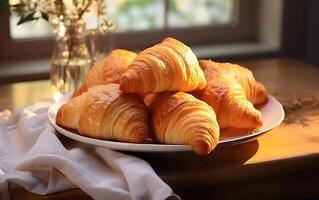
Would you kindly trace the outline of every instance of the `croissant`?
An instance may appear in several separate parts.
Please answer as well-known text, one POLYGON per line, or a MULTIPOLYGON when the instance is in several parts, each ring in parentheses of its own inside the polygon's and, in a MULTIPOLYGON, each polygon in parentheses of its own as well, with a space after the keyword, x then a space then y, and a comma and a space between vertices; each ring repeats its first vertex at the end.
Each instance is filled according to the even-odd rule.
POLYGON ((155 102, 158 97, 161 93, 153 93, 149 94, 142 96, 144 102, 147 107, 150 108, 150 106, 151 106, 153 102, 155 102))
POLYGON ((207 80, 208 81, 214 78, 214 72, 218 70, 218 73, 223 73, 229 77, 230 78, 236 79, 241 85, 244 88, 245 94, 249 101, 255 105, 258 105, 266 103, 268 99, 267 94, 267 92, 265 86, 261 83, 256 81, 254 77, 252 72, 248 69, 239 65, 235 64, 227 63, 217 63, 217 62, 201 60, 200 65, 202 69, 205 73, 205 76, 207 80), (212 64, 207 64, 210 62, 212 64))
POLYGON ((149 129, 148 124, 148 112, 146 106, 138 95, 130 94, 125 94, 120 90, 118 84, 109 84, 107 85, 99 85, 89 88, 88 91, 72 99, 61 107, 58 111, 56 119, 57 124, 67 128, 77 130, 82 135, 100 139, 115 140, 126 142, 139 143, 147 143, 149 129))
POLYGON ((139 53, 127 69, 121 76, 120 83, 120 89, 126 92, 144 94, 168 91, 190 91, 198 89, 203 89, 206 85, 205 77, 199 66, 197 58, 190 48, 178 40, 171 38, 166 38, 162 42, 139 53))
POLYGON ((112 51, 111 52, 111 53, 99 62, 94 65, 87 73, 83 84, 73 95, 73 97, 77 96, 81 94, 86 91, 87 91, 87 89, 95 85, 107 84, 112 83, 119 83, 120 77, 120 76, 126 69, 136 56, 137 55, 133 52, 121 49, 116 49, 112 51))
POLYGON ((153 129, 153 137, 155 141, 168 144, 181 144, 190 145, 197 154, 201 155, 210 153, 217 145, 219 138, 219 128, 214 110, 206 103, 189 94, 181 92, 169 92, 167 93, 163 93, 157 97, 156 101, 151 106, 152 121, 151 121, 153 129))
POLYGON ((258 110, 254 108, 253 104, 264 104, 267 100, 267 92, 264 86, 260 83, 256 82, 251 71, 238 65, 227 63, 217 63, 209 60, 201 60, 199 63, 205 74, 208 83, 205 89, 196 93, 195 96, 204 101, 214 108, 220 128, 223 129, 231 127, 236 128, 244 128, 255 129, 262 126, 262 115, 258 110))

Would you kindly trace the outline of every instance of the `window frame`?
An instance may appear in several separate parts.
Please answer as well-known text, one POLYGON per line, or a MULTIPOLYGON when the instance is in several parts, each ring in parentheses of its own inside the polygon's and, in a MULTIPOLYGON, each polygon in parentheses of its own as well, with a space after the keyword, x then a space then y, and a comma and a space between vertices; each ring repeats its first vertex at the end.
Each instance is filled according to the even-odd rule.
MULTIPOLYGON (((181 28, 167 28, 155 30, 141 31, 135 31, 116 33, 108 33, 105 37, 101 37, 101 43, 106 47, 105 52, 115 48, 123 48, 133 50, 140 50, 150 46, 168 36, 177 38, 189 45, 208 45, 225 43, 249 41, 257 41, 257 29, 259 0, 235 0, 237 13, 235 22, 229 25, 204 26, 181 28)), ((50 57, 54 46, 54 38, 29 39, 12 39, 10 35, 10 18, 9 9, 7 8, 0 12, 0 22, 2 25, 0 31, 1 44, 0 45, 0 60, 18 60, 50 57)), ((167 10, 168 0, 164 0, 166 6, 165 13, 167 10)), ((166 12, 163 16, 167 16, 166 12)), ((168 21, 165 18, 165 23, 168 21)))

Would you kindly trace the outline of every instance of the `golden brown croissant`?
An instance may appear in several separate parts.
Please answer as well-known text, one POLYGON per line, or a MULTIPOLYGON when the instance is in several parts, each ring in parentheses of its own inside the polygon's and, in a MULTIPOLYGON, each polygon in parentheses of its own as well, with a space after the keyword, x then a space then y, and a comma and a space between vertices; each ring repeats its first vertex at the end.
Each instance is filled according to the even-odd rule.
POLYGON ((126 69, 136 56, 137 55, 133 52, 121 49, 116 49, 112 51, 111 52, 111 53, 99 62, 94 65, 87 73, 86 75, 84 84, 74 93, 73 97, 81 94, 86 91, 87 91, 87 89, 95 85, 107 84, 112 83, 119 83, 120 77, 120 76, 126 69))
POLYGON ((262 126, 262 115, 258 110, 254 108, 253 104, 261 104, 267 102, 267 93, 265 88, 261 83, 257 83, 249 70, 238 65, 227 63, 218 63, 206 60, 201 60, 199 63, 205 74, 208 83, 205 89, 196 93, 195 95, 202 100, 206 102, 213 107, 216 113, 218 122, 221 129, 232 127, 237 128, 249 128, 254 129, 262 126))
POLYGON ((172 38, 165 38, 163 42, 147 49, 138 54, 138 55, 129 66, 125 72, 121 75, 120 86, 121 90, 131 93, 137 93, 144 94, 168 91, 190 91, 198 89, 203 89, 206 85, 205 77, 198 64, 197 58, 190 48, 181 42, 172 38))
POLYGON ((130 94, 125 94, 119 90, 119 84, 109 84, 107 85, 99 85, 89 88, 88 91, 79 96, 73 98, 59 109, 56 119, 58 125, 72 129, 78 130, 79 133, 83 135, 95 138, 111 140, 116 140, 125 142, 142 143, 146 143, 147 141, 149 128, 148 125, 148 114, 146 106, 138 95, 130 94))
POLYGON ((148 107, 149 109, 152 104, 158 97, 161 93, 153 93, 149 94, 142 96, 144 102, 147 107, 148 107))
POLYGON ((193 150, 199 155, 208 154, 214 149, 218 142, 219 138, 219 129, 214 110, 206 103, 196 98, 189 94, 181 92, 170 92, 168 93, 164 93, 158 96, 156 101, 151 106, 153 134, 156 141, 168 144, 180 144, 191 145, 193 150))

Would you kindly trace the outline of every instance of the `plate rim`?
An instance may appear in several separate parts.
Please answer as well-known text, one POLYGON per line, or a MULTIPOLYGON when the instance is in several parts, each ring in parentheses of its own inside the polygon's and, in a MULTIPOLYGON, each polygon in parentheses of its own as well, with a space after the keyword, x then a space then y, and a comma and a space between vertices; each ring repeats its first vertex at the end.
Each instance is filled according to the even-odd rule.
MULTIPOLYGON (((79 134, 74 133, 70 130, 66 129, 62 127, 57 124, 55 119, 50 115, 54 114, 56 116, 56 112, 53 112, 53 107, 64 102, 55 102, 48 108, 48 117, 51 124, 58 133, 63 135, 76 141, 82 142, 83 143, 106 148, 109 148, 113 150, 129 151, 136 152, 173 152, 188 151, 192 151, 192 147, 188 145, 170 144, 143 144, 133 143, 114 141, 105 140, 83 136, 79 134)), ((226 140, 222 140, 218 141, 217 147, 235 145, 251 141, 277 127, 284 121, 285 113, 282 104, 274 97, 268 94, 268 103, 270 98, 277 106, 280 110, 281 115, 279 119, 275 123, 268 127, 260 131, 246 135, 235 138, 231 138, 226 140)), ((70 96, 68 95, 61 99, 66 99, 70 96)))

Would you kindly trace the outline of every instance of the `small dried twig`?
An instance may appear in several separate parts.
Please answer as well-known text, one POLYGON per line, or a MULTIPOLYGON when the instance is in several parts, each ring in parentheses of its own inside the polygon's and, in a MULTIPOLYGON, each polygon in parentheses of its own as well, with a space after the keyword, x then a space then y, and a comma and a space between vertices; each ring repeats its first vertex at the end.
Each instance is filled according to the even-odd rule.
POLYGON ((296 99, 291 102, 287 102, 283 103, 283 107, 285 111, 286 114, 293 112, 293 111, 301 109, 303 106, 304 100, 303 100, 299 98, 296 99))
POLYGON ((286 115, 284 122, 284 123, 289 124, 299 124, 303 126, 308 126, 310 122, 309 116, 308 116, 296 114, 293 113, 299 110, 300 110, 306 106, 304 105, 311 106, 312 109, 317 110, 319 109, 319 97, 318 95, 314 95, 310 98, 303 98, 305 99, 297 98, 292 101, 283 103, 283 105, 286 115))

